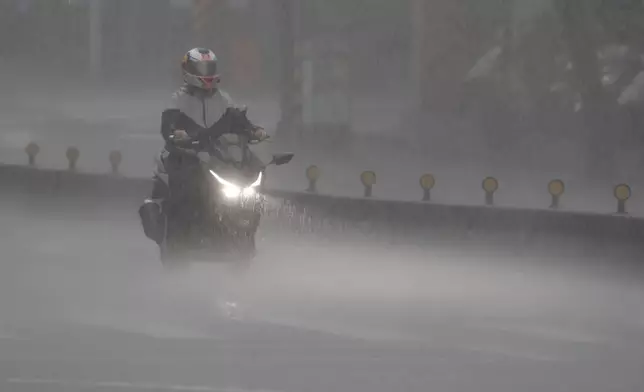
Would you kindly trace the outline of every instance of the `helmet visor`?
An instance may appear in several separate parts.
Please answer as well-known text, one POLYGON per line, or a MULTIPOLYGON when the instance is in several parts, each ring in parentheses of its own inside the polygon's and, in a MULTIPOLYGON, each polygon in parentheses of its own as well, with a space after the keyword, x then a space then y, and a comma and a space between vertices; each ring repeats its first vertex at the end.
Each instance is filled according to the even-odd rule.
POLYGON ((193 61, 189 62, 186 66, 186 71, 191 74, 200 77, 212 77, 214 78, 217 74, 217 61, 205 60, 207 61, 193 61))

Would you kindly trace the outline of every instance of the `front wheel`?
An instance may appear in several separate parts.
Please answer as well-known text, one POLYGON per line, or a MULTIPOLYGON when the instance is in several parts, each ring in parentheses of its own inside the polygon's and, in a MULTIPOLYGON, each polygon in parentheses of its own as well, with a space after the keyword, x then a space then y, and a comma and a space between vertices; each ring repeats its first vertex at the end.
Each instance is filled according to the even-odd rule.
POLYGON ((256 248, 255 233, 237 233, 231 240, 232 244, 232 251, 233 255, 237 261, 246 264, 250 263, 255 258, 256 254, 256 248))
POLYGON ((181 259, 178 249, 173 246, 167 246, 170 244, 164 243, 159 245, 160 260, 164 269, 170 272, 179 272, 184 270, 188 268, 187 263, 181 259))
POLYGON ((164 216, 165 220, 163 239, 159 245, 159 250, 160 260, 164 269, 170 272, 177 272, 185 270, 188 267, 186 262, 182 260, 178 243, 175 238, 173 238, 170 228, 167 216, 164 216))

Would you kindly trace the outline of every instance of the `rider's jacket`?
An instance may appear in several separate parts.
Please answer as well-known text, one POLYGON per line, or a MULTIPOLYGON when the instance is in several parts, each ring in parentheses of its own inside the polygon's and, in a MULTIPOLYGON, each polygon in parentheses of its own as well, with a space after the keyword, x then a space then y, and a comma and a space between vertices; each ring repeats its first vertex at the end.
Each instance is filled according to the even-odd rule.
POLYGON ((210 128, 222 126, 222 131, 227 131, 225 125, 233 125, 226 121, 222 121, 231 114, 238 111, 231 98, 225 92, 220 89, 215 90, 211 93, 185 85, 172 94, 171 100, 163 112, 162 117, 161 133, 166 142, 174 130, 181 129, 187 131, 190 135, 196 129, 195 125, 201 128, 210 128))

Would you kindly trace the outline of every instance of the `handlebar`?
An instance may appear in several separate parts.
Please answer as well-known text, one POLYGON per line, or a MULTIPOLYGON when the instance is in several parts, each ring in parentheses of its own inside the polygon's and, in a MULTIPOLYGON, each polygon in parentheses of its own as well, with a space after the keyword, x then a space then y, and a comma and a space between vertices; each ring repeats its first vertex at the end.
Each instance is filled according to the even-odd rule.
POLYGON ((174 146, 182 148, 197 147, 201 144, 199 140, 195 138, 181 139, 176 138, 175 135, 171 135, 170 134, 169 139, 172 143, 174 146))
POLYGON ((264 139, 260 140, 250 140, 246 143, 249 145, 255 145, 259 144, 263 142, 271 142, 272 140, 270 136, 271 135, 266 135, 266 136, 264 139))
MULTIPOLYGON (((169 138, 170 141, 175 147, 183 149, 196 149, 200 147, 204 141, 202 134, 196 137, 192 137, 187 139, 179 139, 174 136, 176 135, 170 135, 169 138)), ((251 145, 256 145, 266 141, 270 141, 270 135, 267 135, 265 139, 259 140, 255 140, 251 139, 247 140, 246 144, 251 145)))
POLYGON ((182 153, 193 156, 197 155, 198 151, 200 150, 201 142, 198 140, 192 138, 184 139, 177 139, 174 135, 170 135, 169 140, 172 145, 177 151, 182 153))

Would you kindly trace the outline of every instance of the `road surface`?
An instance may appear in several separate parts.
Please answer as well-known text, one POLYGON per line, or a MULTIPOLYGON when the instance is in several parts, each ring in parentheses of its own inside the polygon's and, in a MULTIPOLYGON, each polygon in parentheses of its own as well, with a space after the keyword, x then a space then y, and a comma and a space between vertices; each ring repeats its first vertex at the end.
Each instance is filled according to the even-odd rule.
POLYGON ((336 244, 263 230, 258 261, 249 272, 197 265, 190 270, 169 275, 160 268, 154 247, 140 233, 134 208, 100 210, 84 207, 74 210, 54 202, 34 204, 27 198, 4 198, 0 204, 0 390, 4 392, 146 391, 313 392, 345 391, 358 392, 425 391, 457 392, 632 391, 644 389, 644 289, 641 275, 622 272, 620 261, 594 260, 583 265, 571 260, 543 260, 537 253, 517 259, 508 250, 475 255, 468 250, 437 246, 427 249, 347 242, 336 244))

